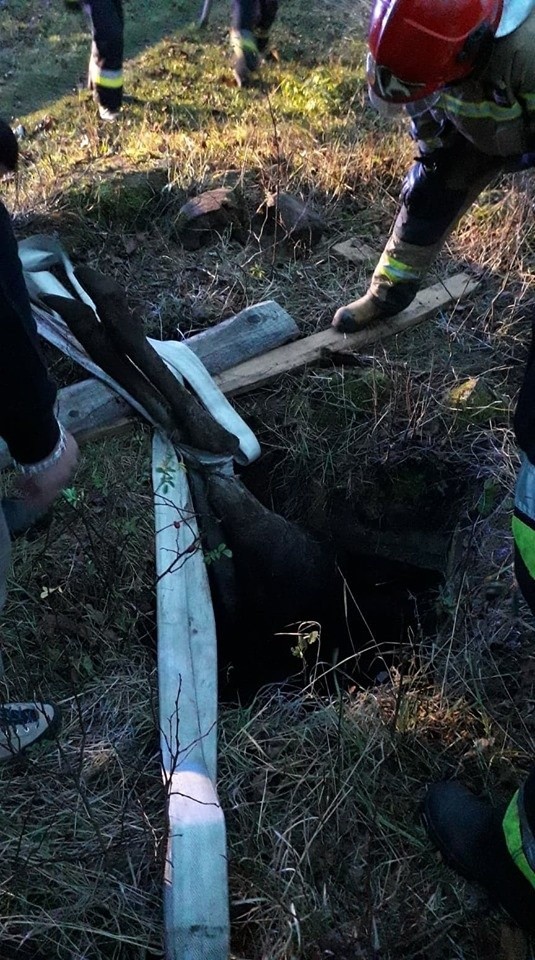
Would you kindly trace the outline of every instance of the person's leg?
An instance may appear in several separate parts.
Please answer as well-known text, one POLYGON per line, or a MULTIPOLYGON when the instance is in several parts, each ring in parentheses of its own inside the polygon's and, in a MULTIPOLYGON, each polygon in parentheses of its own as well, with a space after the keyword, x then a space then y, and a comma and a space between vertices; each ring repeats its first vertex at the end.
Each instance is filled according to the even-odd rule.
POLYGON ((458 132, 451 144, 419 158, 404 179, 401 192, 401 206, 390 236, 373 274, 367 293, 357 300, 337 310, 332 324, 342 332, 353 332, 365 322, 394 315, 407 308, 416 295, 431 265, 459 220, 477 198, 479 194, 498 174, 508 169, 504 158, 485 155, 458 132))
MULTIPOLYGON (((61 719, 59 708, 53 704, 30 702, 0 704, 0 762, 9 760, 31 745, 44 738, 53 736, 59 730, 61 719)), ((6 598, 6 584, 11 562, 11 543, 6 521, 0 507, 0 613, 4 607, 6 598)), ((0 647, 0 676, 3 675, 3 661, 0 647)))
POLYGON ((467 880, 481 884, 490 895, 494 903, 500 905, 519 926, 535 933, 535 843, 525 811, 525 798, 532 795, 535 774, 533 770, 522 788, 516 793, 507 808, 497 808, 473 794, 459 782, 451 781, 433 784, 429 789, 423 803, 423 819, 429 837, 448 865, 467 880))
MULTIPOLYGON (((3 255, 0 265, 0 317, 5 333, 4 355, 0 360, 0 373, 10 396, 9 377, 16 374, 15 356, 8 355, 8 345, 17 353, 24 351, 27 358, 35 353, 35 367, 29 367, 29 376, 39 377, 41 369, 36 350, 36 333, 10 218, 4 205, 0 203, 0 233, 3 255)), ((0 703, 0 762, 8 760, 39 740, 56 732, 59 728, 61 715, 58 707, 52 704, 25 702, 21 703, 0 703)), ((0 616, 5 605, 7 588, 7 580, 11 564, 11 540, 4 512, 0 505, 0 616)), ((9 434, 0 415, 0 427, 14 446, 17 438, 9 434)), ((17 424, 16 412, 10 411, 10 423, 17 424)), ((0 676, 4 673, 0 643, 0 676)), ((35 421, 39 424, 39 411, 35 411, 35 421)), ((18 440, 17 449, 22 441, 18 440)))
POLYGON ((252 33, 258 19, 258 0, 232 0, 231 21, 231 29, 239 33, 243 31, 252 33))
POLYGON ((257 43, 253 31, 259 16, 258 0, 233 0, 232 4, 230 38, 233 60, 234 74, 238 87, 246 86, 250 80, 250 75, 257 70, 259 61, 257 43))
POLYGON ((276 18, 278 10, 278 0, 259 0, 258 18, 256 22, 254 31, 258 49, 262 53, 266 52, 269 42, 270 30, 276 18))
POLYGON ((91 21, 93 36, 89 73, 89 82, 98 103, 101 119, 115 120, 121 108, 123 95, 123 77, 124 21, 122 0, 86 0, 84 7, 91 21))
MULTIPOLYGON (((434 784, 428 791, 423 804, 423 817, 430 838, 452 868, 468 879, 481 883, 493 897, 520 926, 535 933, 535 767, 505 809, 496 809, 489 803, 473 795, 462 785, 453 781, 434 784)), ((513 523, 515 571, 518 584, 531 612, 535 612, 535 323, 530 351, 514 418, 515 435, 523 457, 516 484, 513 523)))

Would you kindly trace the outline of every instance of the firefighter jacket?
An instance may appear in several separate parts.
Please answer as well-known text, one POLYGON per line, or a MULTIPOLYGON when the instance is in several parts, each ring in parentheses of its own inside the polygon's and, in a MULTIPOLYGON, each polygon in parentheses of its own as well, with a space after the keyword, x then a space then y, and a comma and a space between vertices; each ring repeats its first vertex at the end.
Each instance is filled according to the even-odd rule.
POLYGON ((517 171, 535 164, 535 0, 508 0, 502 18, 512 31, 505 33, 499 28, 488 63, 478 76, 444 88, 432 109, 412 119, 411 134, 418 146, 419 157, 403 183, 401 198, 402 204, 391 235, 372 278, 370 291, 384 315, 392 315, 403 309, 411 302, 428 268, 459 219, 486 186, 500 173, 517 171))

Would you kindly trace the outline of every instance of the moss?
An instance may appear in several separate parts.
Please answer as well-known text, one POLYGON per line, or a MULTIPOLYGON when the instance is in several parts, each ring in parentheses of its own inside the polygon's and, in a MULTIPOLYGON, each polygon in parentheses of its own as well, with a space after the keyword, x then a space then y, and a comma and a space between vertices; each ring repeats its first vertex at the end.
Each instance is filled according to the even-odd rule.
POLYGON ((168 183, 167 172, 160 170, 155 170, 148 172, 144 172, 114 175, 96 179, 73 188, 67 193, 64 199, 66 205, 109 225, 120 224, 123 229, 139 228, 149 225, 157 212, 161 213, 167 202, 163 192, 168 183))
POLYGON ((508 405, 506 401, 495 394, 487 384, 480 377, 472 377, 456 385, 448 391, 445 400, 445 405, 454 413, 454 423, 464 431, 468 425, 486 425, 491 421, 508 414, 508 405))

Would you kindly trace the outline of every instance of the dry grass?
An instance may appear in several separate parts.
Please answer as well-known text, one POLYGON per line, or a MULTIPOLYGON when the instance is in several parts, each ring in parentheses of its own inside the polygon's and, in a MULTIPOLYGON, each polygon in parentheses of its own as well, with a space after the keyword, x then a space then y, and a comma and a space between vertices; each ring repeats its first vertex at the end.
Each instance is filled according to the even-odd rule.
MULTIPOLYGON (((451 775, 505 799, 531 761, 533 726, 533 627, 512 585, 509 522, 517 459, 510 420, 525 350, 534 260, 530 178, 525 175, 486 192, 435 269, 440 277, 469 261, 482 271, 483 283, 475 300, 345 367, 324 367, 286 380, 240 404, 273 458, 271 496, 289 515, 310 522, 328 514, 334 494, 379 510, 370 494, 379 475, 402 476, 407 464, 432 463, 436 478, 458 482, 458 497, 449 506, 457 528, 434 635, 426 637, 423 659, 381 687, 326 702, 312 689, 297 697, 267 690, 248 708, 224 707, 221 718, 220 792, 228 817, 234 955, 242 960, 409 958, 416 960, 479 960, 500 955, 498 927, 482 901, 434 860, 417 819, 417 805, 427 782, 451 775), (479 391, 462 404, 453 403, 451 390, 479 377, 479 391)), ((79 24, 46 7, 27 25, 22 2, 10 2, 4 62, 16 74, 3 89, 27 131, 23 177, 6 190, 21 233, 56 230, 73 256, 121 279, 145 312, 148 332, 165 337, 189 333, 261 299, 275 298, 290 310, 305 333, 327 324, 334 308, 363 289, 370 269, 347 264, 331 253, 332 243, 357 233, 379 249, 395 211, 399 182, 413 152, 408 141, 365 108, 360 38, 367 5, 329 0, 284 4, 275 36, 281 62, 266 66, 261 86, 238 92, 230 82, 223 5, 203 39, 187 28, 194 6, 129 3, 133 57, 127 69, 127 89, 134 98, 119 129, 101 130, 85 93, 65 92, 85 63, 87 40, 79 24), (239 184, 252 211, 268 189, 280 186, 312 200, 328 220, 330 233, 313 254, 274 246, 260 233, 241 246, 225 235, 197 254, 186 254, 173 238, 173 219, 184 196, 221 183, 239 184), (21 69, 38 51, 54 92, 32 115, 21 69), (138 15, 154 38, 154 46, 142 48, 138 15)), ((138 433, 86 449, 83 470, 47 532, 15 546, 13 584, 1 631, 8 669, 5 696, 52 696, 61 703, 66 720, 60 740, 3 769, 2 954, 24 942, 27 956, 73 960, 142 960, 161 955, 161 880, 165 799, 158 766, 155 691, 153 540, 146 437, 138 433)), ((437 495, 420 481, 407 488, 417 510, 437 495)), ((73 375, 52 355, 55 375, 73 375)))

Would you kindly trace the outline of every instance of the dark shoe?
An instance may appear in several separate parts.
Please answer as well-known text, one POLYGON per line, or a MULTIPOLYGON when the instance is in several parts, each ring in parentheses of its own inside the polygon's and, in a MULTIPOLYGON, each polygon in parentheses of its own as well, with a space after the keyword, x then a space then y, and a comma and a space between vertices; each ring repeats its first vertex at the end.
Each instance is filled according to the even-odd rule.
POLYGON ((236 31, 232 30, 230 37, 234 60, 233 65, 236 82, 239 87, 243 87, 248 85, 251 78, 251 74, 257 71, 259 64, 258 48, 254 37, 252 33, 248 31, 236 31))
POLYGON ((0 705, 0 762, 12 759, 28 747, 33 745, 44 738, 52 738, 58 731, 61 724, 61 714, 59 708, 52 704, 29 702, 22 703, 8 703, 0 705))
POLYGON ((502 824, 505 809, 495 809, 490 803, 478 798, 462 785, 453 781, 432 784, 423 802, 422 816, 428 835, 448 865, 467 880, 482 885, 495 903, 500 905, 519 926, 531 932, 535 932, 535 889, 512 860, 506 845, 502 824))

